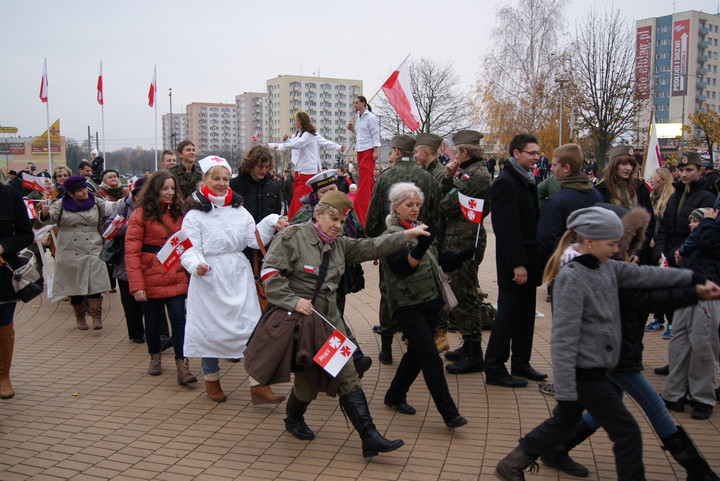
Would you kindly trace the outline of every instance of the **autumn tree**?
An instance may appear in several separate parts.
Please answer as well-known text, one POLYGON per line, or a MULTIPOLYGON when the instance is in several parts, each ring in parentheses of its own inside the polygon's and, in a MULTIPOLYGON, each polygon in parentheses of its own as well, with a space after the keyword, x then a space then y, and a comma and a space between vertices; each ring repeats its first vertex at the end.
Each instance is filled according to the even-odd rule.
POLYGON ((620 10, 599 12, 594 6, 577 26, 571 50, 572 80, 569 90, 572 104, 576 110, 578 126, 581 132, 587 135, 592 142, 599 163, 603 164, 606 153, 612 144, 631 131, 639 104, 636 100, 634 88, 634 65, 635 41, 633 28, 620 15, 620 10))
POLYGON ((686 139, 692 147, 696 148, 702 145, 706 147, 714 163, 714 145, 720 141, 720 114, 712 110, 707 110, 703 112, 691 112, 688 117, 691 125, 683 125, 683 130, 688 133, 690 139, 686 139), (693 130, 694 126, 695 132, 693 130))
MULTIPOLYGON (((468 100, 465 94, 461 93, 459 86, 459 77, 455 71, 451 62, 443 65, 436 61, 426 58, 421 58, 416 60, 410 59, 408 63, 412 93, 418 108, 421 126, 414 133, 432 133, 445 137, 454 133, 468 126, 468 117, 467 112, 468 100)), ((381 133, 384 137, 392 137, 396 135, 409 132, 385 96, 380 94, 373 103, 377 105, 373 112, 380 117, 381 133)))
POLYGON ((516 133, 527 132, 547 139, 543 146, 546 150, 551 148, 551 138, 557 139, 558 89, 555 79, 566 70, 568 57, 562 44, 565 23, 564 14, 565 0, 517 0, 513 6, 507 5, 500 8, 496 16, 497 24, 493 30, 494 50, 483 58, 483 69, 478 79, 471 108, 474 118, 487 126, 489 131, 496 133, 508 142, 516 133))

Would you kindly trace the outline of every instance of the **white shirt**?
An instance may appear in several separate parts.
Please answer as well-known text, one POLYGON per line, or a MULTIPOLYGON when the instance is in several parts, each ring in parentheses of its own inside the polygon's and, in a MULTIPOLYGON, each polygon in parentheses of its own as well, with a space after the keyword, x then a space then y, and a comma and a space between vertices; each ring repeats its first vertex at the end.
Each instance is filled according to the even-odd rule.
POLYGON ((367 110, 361 115, 359 115, 355 123, 356 145, 356 150, 359 152, 372 149, 381 145, 380 140, 379 126, 377 117, 368 110, 367 110))
POLYGON ((339 151, 342 146, 324 138, 320 135, 314 135, 308 132, 304 132, 299 136, 297 132, 283 143, 268 143, 269 148, 282 151, 292 149, 291 156, 291 162, 296 170, 301 174, 312 175, 319 173, 323 169, 319 155, 319 147, 332 150, 339 151))

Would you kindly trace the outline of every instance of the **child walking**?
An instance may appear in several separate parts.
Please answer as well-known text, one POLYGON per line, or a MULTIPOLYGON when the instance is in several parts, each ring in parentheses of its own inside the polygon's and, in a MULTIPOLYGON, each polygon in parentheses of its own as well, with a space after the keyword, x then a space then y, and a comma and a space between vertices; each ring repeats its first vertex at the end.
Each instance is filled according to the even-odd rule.
POLYGON ((645 481, 640 431, 637 424, 626 408, 608 376, 608 371, 618 364, 621 348, 621 327, 618 288, 656 288, 689 285, 693 279, 690 271, 637 265, 610 259, 617 252, 623 226, 616 213, 598 206, 576 210, 568 217, 567 230, 545 269, 543 282, 555 280, 553 302, 553 324, 551 336, 551 354, 554 369, 556 406, 551 417, 526 435, 515 449, 498 463, 495 473, 498 478, 507 481, 524 480, 523 470, 530 466, 537 468, 536 458, 560 444, 577 424, 585 408, 604 429, 613 443, 618 481, 645 481), (571 260, 560 269, 563 258, 571 260))

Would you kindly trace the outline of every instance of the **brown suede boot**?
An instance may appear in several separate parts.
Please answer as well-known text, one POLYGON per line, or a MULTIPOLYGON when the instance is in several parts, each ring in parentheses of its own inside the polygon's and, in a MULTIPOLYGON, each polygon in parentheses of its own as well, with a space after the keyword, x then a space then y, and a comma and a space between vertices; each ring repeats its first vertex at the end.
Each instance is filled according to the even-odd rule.
POLYGON ((449 349, 449 343, 447 337, 447 329, 436 328, 435 335, 435 342, 437 349, 439 353, 445 351, 449 349))
POLYGON ((189 367, 189 359, 185 358, 186 359, 176 359, 177 375, 177 382, 181 385, 185 385, 191 383, 197 382, 196 377, 190 372, 189 367))
POLYGON ((539 467, 535 457, 529 456, 518 446, 496 465, 495 474, 497 477, 505 481, 524 481, 525 479, 523 472, 526 468, 530 467, 530 473, 537 473, 539 467))
POLYGON ((92 324, 93 330, 98 330, 103 329, 102 318, 102 297, 98 298, 88 298, 89 308, 92 319, 92 324))
POLYGON ((210 381, 206 380, 205 382, 206 390, 208 397, 212 400, 216 402, 225 402, 227 398, 220 384, 219 380, 210 381))
POLYGON ((257 385, 255 386, 251 386, 250 390, 252 401, 254 405, 270 403, 268 404, 276 404, 281 402, 286 399, 284 395, 278 395, 274 394, 270 386, 257 385))
POLYGON ((82 303, 76 305, 72 305, 75 315, 77 328, 80 330, 88 330, 88 325, 86 321, 86 313, 85 306, 84 302, 80 302, 82 303))
POLYGON ((0 326, 0 399, 8 399, 14 396, 14 391, 9 376, 14 347, 15 334, 13 324, 6 326, 0 326))
POLYGON ((150 354, 150 360, 148 369, 147 373, 152 376, 157 376, 162 374, 162 353, 157 353, 155 354, 150 354))

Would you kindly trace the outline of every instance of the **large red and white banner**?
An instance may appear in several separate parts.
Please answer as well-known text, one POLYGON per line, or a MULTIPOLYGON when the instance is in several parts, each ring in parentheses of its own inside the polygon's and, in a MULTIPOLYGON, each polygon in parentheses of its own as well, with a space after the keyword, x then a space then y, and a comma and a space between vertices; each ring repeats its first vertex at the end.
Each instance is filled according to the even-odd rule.
POLYGON ((686 95, 687 91, 688 58, 689 54, 689 45, 690 19, 677 21, 673 22, 671 70, 671 96, 681 96, 686 95))
POLYGON ((462 193, 458 192, 458 198, 460 203, 461 211, 464 217, 471 222, 479 224, 482 223, 484 200, 463 195, 462 193))
POLYGON ((636 51, 635 68, 636 94, 639 99, 648 99, 650 90, 650 79, 652 66, 651 57, 652 26, 645 26, 637 29, 636 36, 636 51))
POLYGON ((334 378, 351 357, 357 347, 339 331, 335 329, 328 339, 318 351, 312 359, 334 378))
POLYGON ((22 173, 22 187, 30 189, 35 190, 45 195, 49 195, 52 191, 52 186, 51 181, 49 178, 41 176, 34 176, 27 173, 22 173))
POLYGON ((172 236, 171 236, 158 253, 157 257, 160 262, 167 272, 179 261, 180 257, 184 251, 192 247, 192 243, 182 231, 179 231, 172 236))

